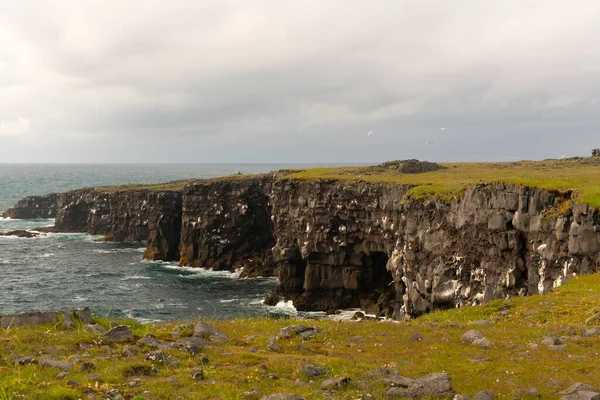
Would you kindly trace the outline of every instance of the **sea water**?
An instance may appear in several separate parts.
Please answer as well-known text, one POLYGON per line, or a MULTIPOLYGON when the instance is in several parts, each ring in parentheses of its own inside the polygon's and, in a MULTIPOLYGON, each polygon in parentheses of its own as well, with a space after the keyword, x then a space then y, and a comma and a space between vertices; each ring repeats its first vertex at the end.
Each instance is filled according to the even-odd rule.
MULTIPOLYGON (((276 278, 240 279, 238 273, 212 271, 194 268, 182 267, 176 263, 142 261, 144 243, 108 243, 95 241, 100 237, 83 234, 61 233, 44 233, 35 238, 0 237, 0 314, 28 311, 65 309, 89 306, 97 315, 117 318, 130 317, 143 321, 186 320, 198 317, 227 318, 265 314, 271 311, 275 314, 294 314, 293 306, 286 304, 271 308, 263 304, 263 300, 276 286, 276 278)), ((236 173, 258 173, 287 168, 307 168, 315 165, 236 164, 222 165, 186 164, 58 165, 0 164, 0 213, 27 195, 38 195, 94 186, 136 183, 155 183, 173 180, 222 176, 236 173)), ((15 220, 0 218, 0 232, 54 225, 52 219, 15 220)))

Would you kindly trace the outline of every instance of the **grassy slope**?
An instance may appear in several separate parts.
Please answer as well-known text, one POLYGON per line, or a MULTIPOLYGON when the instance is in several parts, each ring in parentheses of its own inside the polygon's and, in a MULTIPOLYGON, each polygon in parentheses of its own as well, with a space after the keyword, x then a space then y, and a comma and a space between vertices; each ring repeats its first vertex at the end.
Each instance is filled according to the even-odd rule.
MULTIPOLYGON (((122 376, 125 369, 133 365, 150 365, 142 353, 133 358, 120 358, 123 345, 110 345, 110 352, 102 351, 100 338, 82 330, 66 331, 53 327, 21 327, 0 332, 0 399, 17 398, 85 398, 84 388, 99 395, 115 387, 128 398, 150 391, 149 398, 238 398, 244 392, 258 386, 263 394, 282 392, 303 394, 308 398, 324 398, 317 393, 321 379, 310 382, 300 373, 300 366, 306 363, 331 366, 333 375, 349 376, 353 383, 334 398, 357 398, 360 393, 371 393, 377 398, 381 398, 387 387, 381 379, 366 379, 367 388, 359 384, 367 372, 388 365, 411 378, 432 372, 447 371, 457 391, 469 395, 486 388, 507 398, 517 390, 535 387, 547 398, 557 398, 556 393, 577 381, 595 385, 600 382, 599 355, 600 337, 578 337, 586 319, 595 314, 600 298, 600 274, 576 278, 549 295, 515 298, 507 302, 497 301, 484 306, 436 312, 406 323, 369 321, 355 322, 274 320, 261 318, 215 321, 214 325, 234 339, 221 346, 204 348, 210 360, 207 365, 198 366, 200 356, 192 356, 177 350, 167 351, 183 361, 178 369, 157 365, 159 372, 155 377, 143 377, 134 388, 129 385, 132 378, 122 376), (64 378, 55 378, 58 370, 35 365, 13 367, 8 355, 13 353, 34 357, 45 346, 54 346, 65 351, 62 360, 76 353, 97 365, 97 373, 105 382, 97 384, 76 368, 64 378), (323 332, 303 343, 299 338, 277 341, 282 349, 279 354, 266 351, 267 339, 281 328, 296 323, 318 325, 323 332), (551 351, 540 345, 540 349, 527 351, 527 343, 537 343, 549 333, 569 336, 566 350, 562 352, 551 351), (494 348, 484 349, 462 344, 460 340, 462 333, 474 327, 495 343, 494 348), (196 382, 189 378, 189 371, 203 367, 206 380, 196 382), (500 321, 487 325, 477 325, 472 322, 497 317, 500 321), (409 341, 408 335, 419 332, 425 337, 422 341, 409 341), (70 378, 82 384, 80 388, 70 388, 66 383, 70 378), (79 350, 82 343, 95 344, 91 350, 79 350), (555 386, 548 382, 549 377, 561 381, 563 385, 555 386), (280 379, 272 380, 265 377, 269 373, 275 373, 280 379), (357 342, 346 339, 353 336, 362 336, 363 340, 357 342), (309 347, 314 351, 297 350, 299 344, 309 347), (250 351, 251 345, 258 349, 257 354, 250 351), (508 311, 508 316, 500 317, 501 311, 508 311)), ((145 326, 130 322, 138 336, 150 333, 167 340, 176 323, 145 326)))
POLYGON ((596 158, 584 158, 580 159, 536 161, 525 161, 510 163, 451 163, 441 164, 447 168, 431 172, 416 174, 399 174, 392 172, 371 173, 363 167, 352 167, 324 169, 312 169, 288 175, 288 178, 307 179, 326 178, 344 180, 358 180, 396 184, 409 184, 418 186, 412 189, 408 194, 418 197, 434 195, 449 198, 458 193, 469 185, 482 183, 503 182, 564 191, 569 190, 575 190, 580 196, 578 200, 600 208, 600 160, 596 158))

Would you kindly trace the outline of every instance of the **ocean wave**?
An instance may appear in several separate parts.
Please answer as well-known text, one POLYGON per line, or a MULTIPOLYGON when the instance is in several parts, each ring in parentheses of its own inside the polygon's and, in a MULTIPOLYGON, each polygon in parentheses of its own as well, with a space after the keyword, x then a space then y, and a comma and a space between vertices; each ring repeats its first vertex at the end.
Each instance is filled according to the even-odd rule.
POLYGON ((238 270, 234 272, 228 271, 217 271, 194 267, 181 266, 175 263, 164 263, 159 266, 167 269, 185 272, 187 273, 180 275, 185 278, 194 277, 216 277, 216 276, 236 279, 240 278, 241 270, 238 270))
POLYGON ((218 301, 221 303, 229 303, 241 300, 237 298, 232 298, 234 299, 222 299, 218 301))
POLYGON ((45 253, 41 255, 40 254, 40 258, 49 258, 55 256, 55 254, 53 253, 45 253))
POLYGON ((294 307, 292 299, 287 301, 280 301, 268 311, 270 316, 279 317, 291 317, 298 316, 298 310, 294 307))
POLYGON ((0 264, 10 264, 11 262, 10 260, 6 259, 0 259, 0 264))
POLYGON ((136 252, 142 252, 146 250, 143 247, 141 251, 140 250, 139 248, 114 248, 112 249, 94 249, 91 251, 95 253, 106 254, 127 253, 136 252))
POLYGON ((13 221, 16 220, 9 217, 0 217, 0 221, 13 221))
POLYGON ((145 279, 152 279, 151 277, 139 275, 134 275, 130 276, 127 276, 119 279, 122 281, 130 280, 145 279))

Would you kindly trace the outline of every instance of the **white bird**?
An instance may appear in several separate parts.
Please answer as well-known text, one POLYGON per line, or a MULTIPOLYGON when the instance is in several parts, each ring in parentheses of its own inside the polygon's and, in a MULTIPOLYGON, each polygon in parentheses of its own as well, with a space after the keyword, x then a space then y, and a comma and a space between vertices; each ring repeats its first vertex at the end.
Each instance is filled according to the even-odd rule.
POLYGON ((368 135, 369 136, 370 136, 374 133, 373 130, 369 130, 368 135))
POLYGON ((444 127, 437 128, 441 131, 444 131, 448 128, 445 127, 444 127))
POLYGON ((562 154, 560 158, 563 159, 566 157, 563 155, 562 154))
POLYGON ((429 145, 433 145, 435 143, 433 142, 427 141, 423 141, 423 144, 429 145))

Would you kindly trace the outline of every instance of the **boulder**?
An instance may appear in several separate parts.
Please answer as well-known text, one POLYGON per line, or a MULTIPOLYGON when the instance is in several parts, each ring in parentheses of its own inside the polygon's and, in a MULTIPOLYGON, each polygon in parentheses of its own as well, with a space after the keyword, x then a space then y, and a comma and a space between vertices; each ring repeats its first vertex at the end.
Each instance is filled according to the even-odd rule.
POLYGON ((195 325, 193 336, 201 338, 208 340, 213 340, 221 342, 227 342, 229 339, 229 337, 211 325, 205 322, 199 322, 195 325))
POLYGON ((133 332, 132 332, 130 327, 125 325, 119 325, 109 330, 104 336, 107 341, 115 342, 119 343, 132 341, 134 338, 133 332))
POLYGON ((71 362, 62 361, 51 359, 46 357, 42 357, 39 362, 39 365, 44 366, 56 368, 60 369, 64 371, 71 371, 75 365, 71 362))
POLYGON ((472 344, 475 340, 479 340, 484 339, 484 336, 478 331, 474 329, 466 332, 461 336, 461 341, 464 343, 468 344, 472 344))
POLYGON ((434 373, 414 379, 408 386, 408 392, 411 396, 416 398, 454 396, 455 392, 452 387, 450 378, 447 373, 441 372, 443 373, 434 373))
POLYGON ((331 378, 325 379, 321 384, 321 388, 324 390, 338 390, 345 389, 348 385, 350 382, 350 378, 346 377, 333 377, 331 378))
POLYGON ((321 367, 315 366, 311 364, 306 364, 301 367, 301 369, 304 375, 309 378, 312 378, 320 376, 325 375, 330 372, 330 368, 328 367, 321 367))

